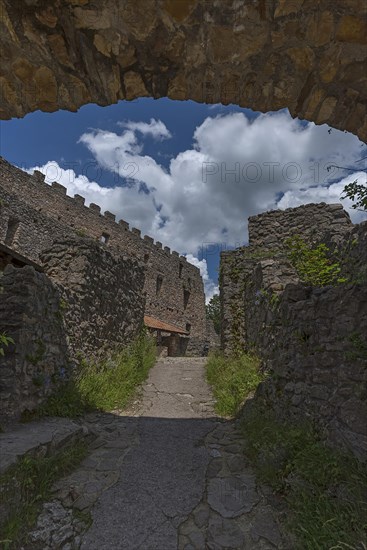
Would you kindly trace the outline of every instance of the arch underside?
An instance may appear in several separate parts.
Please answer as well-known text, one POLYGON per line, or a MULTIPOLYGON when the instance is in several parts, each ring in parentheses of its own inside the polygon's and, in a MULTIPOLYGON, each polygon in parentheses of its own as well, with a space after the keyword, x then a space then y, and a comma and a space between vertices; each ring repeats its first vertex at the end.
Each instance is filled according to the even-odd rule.
POLYGON ((292 115, 352 132, 367 141, 366 95, 367 85, 366 53, 367 45, 366 4, 364 0, 257 0, 253 1, 201 0, 32 0, 21 2, 1 0, 2 24, 0 43, 3 53, 0 81, 0 115, 2 119, 22 116, 37 109, 50 112, 62 109, 73 111, 88 103, 108 105, 123 99, 130 100, 141 97, 167 97, 178 100, 192 99, 199 102, 233 104, 264 112, 287 107, 292 115))

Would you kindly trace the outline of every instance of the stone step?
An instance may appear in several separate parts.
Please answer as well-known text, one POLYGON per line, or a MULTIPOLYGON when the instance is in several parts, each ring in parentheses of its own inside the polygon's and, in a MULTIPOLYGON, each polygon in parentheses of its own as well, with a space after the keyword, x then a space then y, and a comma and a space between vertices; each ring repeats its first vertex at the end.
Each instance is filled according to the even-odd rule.
POLYGON ((39 457, 51 456, 78 438, 84 438, 88 436, 89 432, 88 428, 72 420, 63 418, 46 418, 41 420, 18 425, 11 431, 0 434, 0 475, 2 474, 17 462, 23 456, 28 455, 39 457))

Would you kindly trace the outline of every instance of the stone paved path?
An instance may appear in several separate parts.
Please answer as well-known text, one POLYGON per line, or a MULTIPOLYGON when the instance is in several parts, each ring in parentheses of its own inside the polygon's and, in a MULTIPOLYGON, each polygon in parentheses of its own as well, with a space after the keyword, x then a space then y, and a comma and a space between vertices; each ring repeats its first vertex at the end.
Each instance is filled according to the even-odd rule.
POLYGON ((55 486, 55 500, 45 506, 32 537, 37 548, 71 550, 80 548, 84 550, 217 550, 228 549, 258 550, 290 548, 283 541, 278 525, 279 515, 283 513, 282 506, 270 492, 257 484, 254 474, 243 456, 243 441, 235 423, 219 419, 214 415, 212 396, 204 378, 205 359, 167 358, 158 362, 152 370, 139 398, 130 409, 120 414, 92 414, 87 417, 88 427, 97 433, 91 453, 76 471, 55 486), (90 528, 82 533, 80 517, 73 516, 69 510, 91 511, 92 521, 90 528))

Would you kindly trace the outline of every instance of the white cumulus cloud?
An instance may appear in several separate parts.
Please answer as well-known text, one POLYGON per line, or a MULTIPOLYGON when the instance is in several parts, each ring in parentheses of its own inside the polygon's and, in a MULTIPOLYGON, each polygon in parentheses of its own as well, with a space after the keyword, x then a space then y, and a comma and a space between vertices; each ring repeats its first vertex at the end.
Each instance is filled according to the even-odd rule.
POLYGON ((134 131, 138 131, 144 135, 150 135, 157 139, 167 139, 172 137, 170 132, 162 121, 152 118, 149 123, 138 121, 139 122, 133 121, 120 122, 117 124, 121 127, 134 131))
POLYGON ((207 304, 211 298, 216 294, 219 294, 219 288, 210 278, 208 272, 207 263, 205 259, 200 260, 191 254, 186 254, 186 258, 188 262, 199 268, 201 276, 202 276, 203 280, 207 304))
MULTIPOLYGON (((287 191, 279 201, 277 204, 280 209, 284 209, 299 206, 308 203, 320 202, 335 203, 339 202, 345 186, 350 183, 356 181, 360 184, 367 184, 365 172, 355 172, 337 182, 331 184, 327 187, 325 186, 320 186, 310 187, 306 189, 287 191)), ((359 223, 366 219, 366 213, 352 208, 353 202, 349 199, 344 199, 342 202, 344 209, 348 210, 353 223, 359 223)))
MULTIPOLYGON (((76 174, 73 170, 64 170, 55 163, 56 177, 49 176, 51 162, 39 168, 52 181, 58 181, 66 186, 70 195, 78 193, 86 197, 87 201, 99 204, 103 210, 109 210, 181 254, 187 254, 190 261, 202 270, 208 297, 218 290, 209 278, 205 259, 200 262, 197 258, 200 249, 220 242, 225 248, 247 243, 247 217, 267 210, 300 205, 309 202, 339 202, 344 185, 357 179, 360 183, 365 175, 359 161, 365 154, 365 146, 353 135, 311 123, 303 123, 293 118, 285 111, 261 115, 251 121, 242 112, 208 117, 194 131, 192 148, 177 153, 170 161, 168 168, 159 163, 159 140, 170 138, 171 134, 162 121, 151 119, 150 123, 129 121, 120 123, 121 133, 97 129, 86 132, 80 137, 80 142, 86 146, 100 168, 114 174, 119 181, 114 186, 106 187, 97 182, 76 174), (144 153, 144 138, 147 134, 158 140, 156 159, 144 153), (355 172, 344 169, 355 167, 355 172)), ((356 223, 367 216, 352 209, 350 201, 341 201, 356 223)))

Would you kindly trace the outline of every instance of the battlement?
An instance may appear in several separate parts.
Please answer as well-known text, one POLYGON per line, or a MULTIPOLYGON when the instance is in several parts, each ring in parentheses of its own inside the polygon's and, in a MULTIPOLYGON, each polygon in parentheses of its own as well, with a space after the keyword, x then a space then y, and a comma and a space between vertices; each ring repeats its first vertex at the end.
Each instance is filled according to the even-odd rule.
POLYGON ((187 262, 185 257, 156 241, 149 235, 142 236, 140 229, 130 226, 128 222, 122 219, 117 219, 116 215, 108 211, 102 212, 101 207, 93 202, 86 206, 86 198, 79 194, 72 196, 68 195, 66 187, 57 182, 47 183, 44 174, 36 169, 33 174, 29 174, 13 166, 0 156, 0 185, 4 186, 9 192, 13 193, 38 210, 45 211, 49 214, 57 213, 57 219, 65 224, 100 240, 106 244, 118 244, 119 238, 126 239, 127 232, 130 239, 134 239, 136 252, 139 242, 146 248, 147 246, 166 255, 184 262, 189 269, 200 271, 197 267, 187 262), (18 181, 22 179, 22 186, 15 186, 10 180, 15 176, 18 181), (108 232, 112 229, 111 224, 113 224, 114 239, 108 232), (32 187, 32 197, 30 197, 28 191, 28 187, 32 187), (71 207, 75 215, 68 217, 71 207), (6 179, 6 174, 12 175, 10 179, 6 179), (43 202, 47 206, 47 210, 43 208, 43 202), (80 222, 80 227, 75 226, 80 222), (100 234, 96 235, 99 229, 100 234), (31 200, 34 195, 35 200, 31 200))
POLYGON ((206 337, 205 300, 203 280, 197 267, 188 262, 186 258, 148 235, 142 235, 141 230, 135 227, 131 227, 127 221, 118 218, 116 214, 107 210, 103 212, 97 203, 86 204, 86 198, 79 194, 69 196, 66 188, 57 182, 46 183, 44 175, 37 170, 31 175, 17 168, 0 158, 0 195, 3 200, 0 206, 0 242, 33 261, 40 262, 43 251, 51 249, 54 242, 67 242, 69 238, 85 239, 85 246, 93 246, 93 240, 99 249, 109 251, 118 258, 133 260, 142 267, 145 275, 144 291, 145 297, 145 314, 182 328, 184 332, 190 325, 190 339, 201 346, 206 337))

